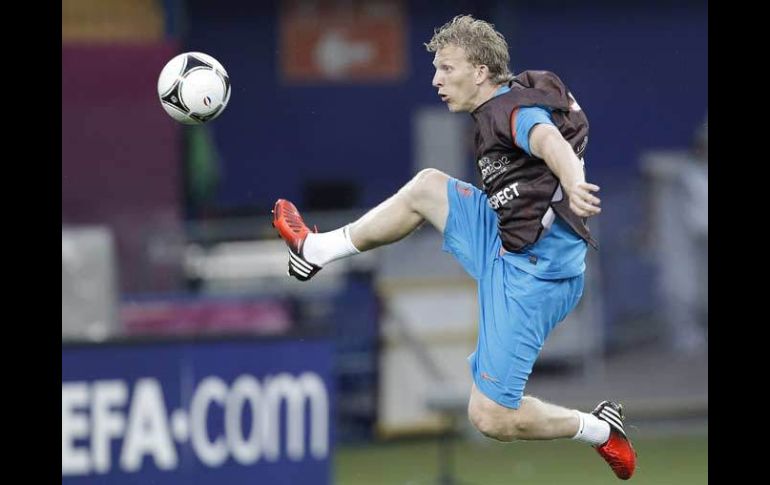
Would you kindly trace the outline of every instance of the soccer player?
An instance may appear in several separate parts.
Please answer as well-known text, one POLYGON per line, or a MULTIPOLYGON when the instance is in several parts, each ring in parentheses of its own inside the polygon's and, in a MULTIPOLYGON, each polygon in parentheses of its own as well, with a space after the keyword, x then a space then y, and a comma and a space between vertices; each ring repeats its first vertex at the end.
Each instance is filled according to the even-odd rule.
POLYGON ((459 15, 436 31, 425 47, 434 55, 435 74, 431 83, 451 112, 469 112, 475 123, 476 163, 483 190, 434 169, 422 170, 396 193, 356 221, 328 233, 311 232, 293 203, 279 198, 274 207, 273 224, 289 247, 289 274, 303 281, 310 279, 328 263, 401 240, 427 221, 443 234, 443 249, 452 254, 477 282, 480 312, 477 348, 469 358, 473 380, 468 409, 469 420, 483 435, 501 441, 570 438, 592 444, 620 479, 629 479, 635 471, 636 454, 624 430, 622 405, 604 400, 590 413, 564 408, 524 394, 524 387, 547 336, 577 304, 583 292, 586 246, 598 247, 586 224, 586 218, 600 213, 599 187, 585 181, 583 158, 587 143, 588 125, 585 113, 559 77, 549 71, 525 71, 516 76, 510 72, 508 47, 504 37, 487 22, 459 15))

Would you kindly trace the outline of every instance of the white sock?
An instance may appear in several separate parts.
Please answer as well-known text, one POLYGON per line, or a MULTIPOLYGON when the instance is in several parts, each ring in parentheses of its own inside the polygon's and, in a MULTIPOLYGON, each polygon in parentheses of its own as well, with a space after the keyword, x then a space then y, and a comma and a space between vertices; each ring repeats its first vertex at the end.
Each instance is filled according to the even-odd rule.
POLYGON ((592 414, 576 411, 578 417, 580 422, 578 432, 571 438, 576 440, 586 442, 592 445, 602 445, 609 439, 610 431, 610 427, 608 423, 599 419, 592 414))
POLYGON ((324 233, 309 233, 304 243, 302 252, 305 259, 311 263, 322 267, 328 263, 345 257, 360 253, 360 252, 352 243, 349 233, 348 225, 333 231, 324 233))

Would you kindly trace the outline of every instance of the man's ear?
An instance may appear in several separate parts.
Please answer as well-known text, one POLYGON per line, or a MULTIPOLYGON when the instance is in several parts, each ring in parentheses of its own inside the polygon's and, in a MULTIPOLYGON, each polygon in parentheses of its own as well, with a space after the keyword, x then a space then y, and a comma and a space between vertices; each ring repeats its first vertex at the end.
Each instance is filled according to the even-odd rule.
POLYGON ((477 66, 476 65, 475 79, 475 83, 478 85, 482 84, 485 80, 489 79, 490 75, 489 69, 487 65, 482 64, 477 66))

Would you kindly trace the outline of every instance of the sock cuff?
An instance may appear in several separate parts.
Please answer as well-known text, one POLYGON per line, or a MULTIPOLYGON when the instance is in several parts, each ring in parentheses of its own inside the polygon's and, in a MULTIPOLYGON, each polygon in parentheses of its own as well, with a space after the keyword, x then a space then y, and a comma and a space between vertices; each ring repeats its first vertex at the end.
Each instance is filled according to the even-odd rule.
POLYGON ((578 429, 574 436, 573 435, 572 439, 576 439, 582 435, 585 426, 585 422, 583 416, 581 412, 576 410, 575 413, 578 419, 578 429))
POLYGON ((357 253, 358 253, 362 252, 357 248, 356 248, 352 241, 350 234, 350 230, 349 228, 350 224, 343 226, 343 235, 349 246, 349 247, 357 253))

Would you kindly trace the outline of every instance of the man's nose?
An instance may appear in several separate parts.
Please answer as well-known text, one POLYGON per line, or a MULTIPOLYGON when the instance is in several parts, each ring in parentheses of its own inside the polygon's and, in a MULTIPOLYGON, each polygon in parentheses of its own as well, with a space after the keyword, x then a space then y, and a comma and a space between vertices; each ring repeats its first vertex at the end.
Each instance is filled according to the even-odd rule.
POLYGON ((443 83, 440 77, 440 73, 436 72, 436 73, 433 78, 432 83, 433 86, 439 88, 437 87, 441 87, 443 83))

